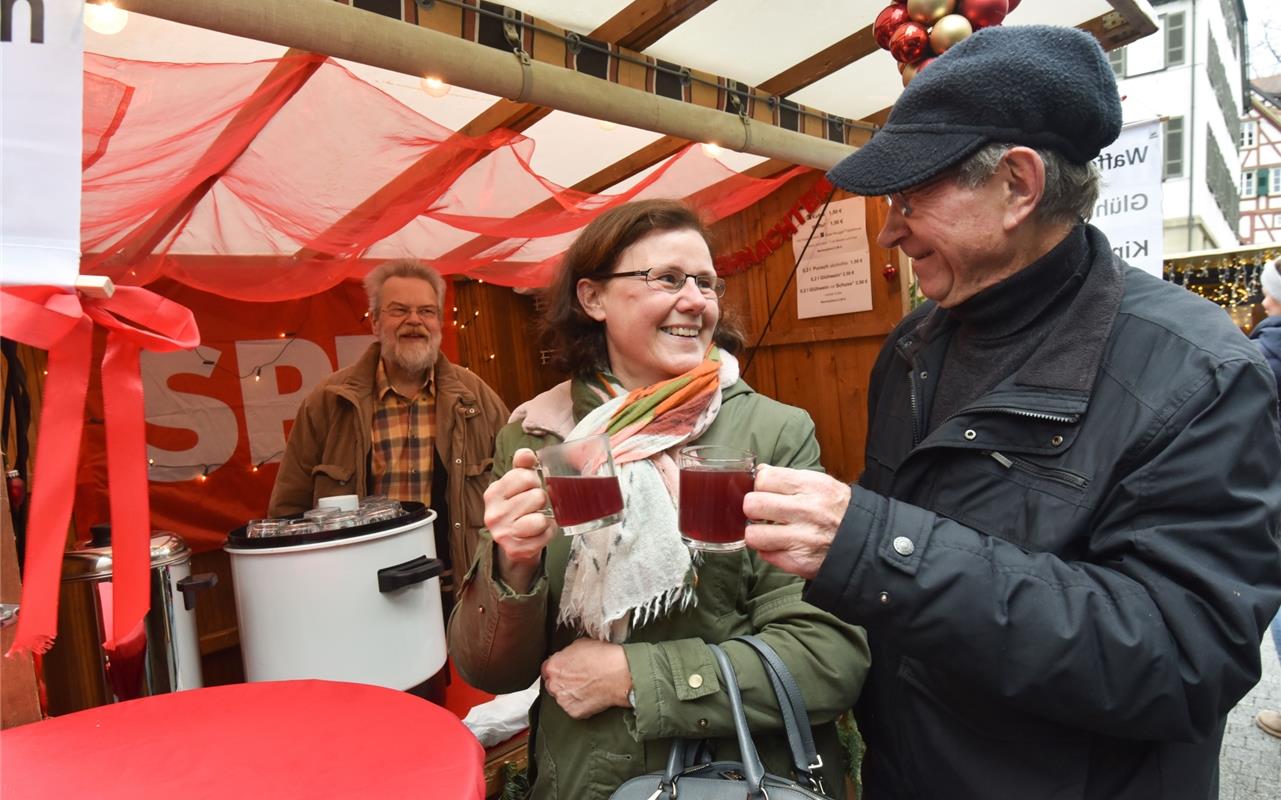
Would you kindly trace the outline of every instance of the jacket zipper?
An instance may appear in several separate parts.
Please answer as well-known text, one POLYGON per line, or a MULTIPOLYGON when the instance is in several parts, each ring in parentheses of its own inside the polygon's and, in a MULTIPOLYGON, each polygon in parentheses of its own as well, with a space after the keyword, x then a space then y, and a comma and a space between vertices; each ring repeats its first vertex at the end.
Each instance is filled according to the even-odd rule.
POLYGON ((909 368, 909 394, 912 423, 912 441, 914 447, 921 442, 920 431, 917 391, 916 372, 915 368, 909 368))
POLYGON ((914 358, 910 357, 907 352, 907 347, 913 342, 910 335, 900 340, 895 347, 899 355, 908 363, 909 397, 912 425, 912 443, 914 448, 921 440, 919 413, 917 376, 917 365, 914 358))
POLYGON ((1076 424, 1080 419, 1079 415, 1056 414, 1048 412, 1037 412, 1006 407, 971 407, 959 413, 982 412, 1004 414, 1042 421, 1046 421, 1067 424, 1076 424))
POLYGON ((1086 488, 1089 479, 1081 475, 1065 470, 1043 467, 1024 460, 1007 456, 997 451, 984 451, 1006 469, 1016 468, 1035 476, 1070 485, 1077 488, 1086 488))

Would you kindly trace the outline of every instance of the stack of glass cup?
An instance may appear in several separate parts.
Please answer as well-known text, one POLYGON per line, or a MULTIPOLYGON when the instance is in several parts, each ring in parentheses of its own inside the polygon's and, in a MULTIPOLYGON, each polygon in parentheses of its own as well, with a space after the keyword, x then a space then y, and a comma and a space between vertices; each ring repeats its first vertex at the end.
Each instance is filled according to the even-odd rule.
POLYGON ((251 538, 300 535, 353 527, 395 519, 403 513, 400 502, 383 496, 371 496, 357 499, 354 495, 340 498, 322 498, 318 507, 305 511, 299 519, 260 519, 248 521, 245 534, 251 538))

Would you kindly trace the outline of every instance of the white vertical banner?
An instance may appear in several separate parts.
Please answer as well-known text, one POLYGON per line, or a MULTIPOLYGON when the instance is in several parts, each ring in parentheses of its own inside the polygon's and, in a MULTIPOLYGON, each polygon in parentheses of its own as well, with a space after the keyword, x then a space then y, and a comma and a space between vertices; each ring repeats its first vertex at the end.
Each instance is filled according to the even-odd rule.
POLYGON ((1164 161, 1162 132, 1160 119, 1125 126, 1117 140, 1094 159, 1102 174, 1102 188, 1091 222, 1107 236, 1114 252, 1123 260, 1158 277, 1162 276, 1163 251, 1162 176, 1164 161))
POLYGON ((83 0, 0 0, 0 205, 0 284, 36 284, 72 286, 79 272, 83 67, 83 0))

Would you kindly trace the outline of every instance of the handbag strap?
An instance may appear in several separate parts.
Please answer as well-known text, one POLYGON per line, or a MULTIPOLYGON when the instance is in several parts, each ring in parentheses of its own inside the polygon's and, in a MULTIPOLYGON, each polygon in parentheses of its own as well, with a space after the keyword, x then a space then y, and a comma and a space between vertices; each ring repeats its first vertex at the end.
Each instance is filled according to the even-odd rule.
POLYGON ((722 673, 722 682, 730 702, 730 706, 739 745, 747 786, 746 796, 751 800, 765 800, 766 796, 763 787, 765 772, 756 747, 751 737, 734 668, 728 657, 720 646, 713 644, 707 644, 722 673))
POLYGON ((756 651, 764 664, 778 702, 797 778, 809 782, 811 789, 825 794, 820 770, 823 764, 816 748, 806 706, 798 685, 783 660, 769 644, 755 635, 740 635, 732 638, 744 643, 756 651))

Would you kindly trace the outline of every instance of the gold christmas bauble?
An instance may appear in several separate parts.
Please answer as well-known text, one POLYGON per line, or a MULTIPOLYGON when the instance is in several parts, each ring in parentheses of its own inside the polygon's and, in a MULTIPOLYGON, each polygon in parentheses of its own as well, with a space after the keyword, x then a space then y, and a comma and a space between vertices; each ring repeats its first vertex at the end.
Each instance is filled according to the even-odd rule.
POLYGON ((930 41, 931 47, 935 53, 940 55, 954 45, 969 37, 973 31, 971 23, 963 16, 959 14, 949 14, 938 20, 934 25, 930 33, 930 41))
POLYGON ((952 13, 956 6, 956 0, 907 0, 906 9, 910 19, 928 27, 943 17, 952 13))

